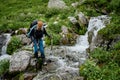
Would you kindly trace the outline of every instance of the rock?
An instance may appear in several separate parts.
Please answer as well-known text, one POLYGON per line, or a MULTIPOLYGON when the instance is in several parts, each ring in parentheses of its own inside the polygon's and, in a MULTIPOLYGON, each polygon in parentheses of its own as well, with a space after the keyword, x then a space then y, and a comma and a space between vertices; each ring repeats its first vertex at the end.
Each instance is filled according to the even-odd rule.
POLYGON ((75 17, 68 17, 68 18, 72 24, 74 24, 78 23, 75 17))
POLYGON ((71 4, 73 7, 77 7, 79 4, 80 3, 76 2, 71 4))
POLYGON ((27 28, 20 28, 14 32, 16 33, 14 34, 20 34, 18 35, 22 34, 26 34, 27 32, 27 28))
POLYGON ((87 19, 81 11, 78 15, 78 21, 80 25, 87 25, 88 23, 87 19))
POLYGON ((22 34, 20 35, 15 36, 18 37, 21 41, 23 45, 27 45, 28 44, 31 42, 31 39, 27 37, 25 36, 27 35, 22 34))
POLYGON ((24 73, 23 76, 24 76, 24 80, 31 80, 38 74, 34 73, 24 73))
POLYGON ((58 76, 60 75, 54 74, 48 74, 48 75, 44 77, 44 76, 39 77, 41 76, 38 76, 33 79, 34 80, 60 80, 62 79, 58 76))
POLYGON ((63 0, 49 0, 48 4, 48 8, 52 8, 63 9, 67 8, 67 7, 63 0))
POLYGON ((84 77, 76 77, 72 80, 84 80, 84 77))
POLYGON ((63 31, 59 34, 62 36, 62 37, 60 41, 62 45, 71 45, 75 44, 77 36, 75 33, 70 33, 67 28, 66 26, 62 26, 61 30, 63 31))
POLYGON ((31 55, 28 51, 20 51, 18 52, 13 54, 10 60, 10 64, 9 71, 11 72, 15 72, 22 71, 26 70, 26 69, 28 66, 30 61, 31 55))

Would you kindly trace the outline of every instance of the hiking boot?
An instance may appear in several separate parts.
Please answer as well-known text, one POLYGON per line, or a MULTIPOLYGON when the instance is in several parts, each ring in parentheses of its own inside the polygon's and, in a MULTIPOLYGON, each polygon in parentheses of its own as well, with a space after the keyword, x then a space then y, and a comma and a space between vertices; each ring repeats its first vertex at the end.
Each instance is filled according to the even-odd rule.
POLYGON ((46 60, 45 62, 44 60, 43 65, 46 66, 47 64, 46 60))
POLYGON ((35 53, 34 56, 34 58, 38 58, 38 53, 35 53))
POLYGON ((43 65, 47 65, 47 63, 45 59, 46 58, 42 58, 42 61, 43 65))

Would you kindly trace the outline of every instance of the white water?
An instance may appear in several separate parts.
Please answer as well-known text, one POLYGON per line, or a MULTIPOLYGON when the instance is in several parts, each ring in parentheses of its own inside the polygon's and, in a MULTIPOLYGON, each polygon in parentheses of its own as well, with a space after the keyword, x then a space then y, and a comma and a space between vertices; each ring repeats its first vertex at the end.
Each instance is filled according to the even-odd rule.
POLYGON ((2 48, 1 52, 0 61, 4 59, 9 59, 11 56, 6 53, 7 49, 7 46, 11 38, 11 35, 6 33, 6 34, 3 35, 6 36, 6 42, 5 40, 6 43, 2 48))
POLYGON ((110 17, 106 16, 107 15, 103 15, 101 16, 95 17, 91 17, 89 22, 87 32, 86 31, 85 35, 81 35, 78 37, 77 42, 75 45, 76 46, 67 47, 68 49, 68 54, 73 55, 71 56, 75 56, 75 57, 78 61, 79 62, 81 63, 79 64, 83 63, 84 63, 84 62, 87 58, 87 54, 86 49, 90 47, 90 45, 88 41, 88 32, 91 31, 93 32, 92 43, 91 44, 95 43, 94 42, 95 37, 96 39, 97 33, 100 29, 104 28, 106 24, 104 23, 109 23, 110 21, 110 17))
POLYGON ((77 40, 77 44, 76 42, 75 46, 68 47, 68 46, 63 47, 64 49, 66 48, 68 50, 65 55, 69 56, 71 58, 67 58, 67 57, 64 59, 63 59, 59 57, 51 56, 54 58, 58 59, 58 61, 61 66, 62 67, 58 68, 58 70, 61 69, 68 69, 75 70, 79 70, 79 68, 75 66, 78 66, 83 63, 84 63, 84 62, 87 58, 87 54, 86 49, 89 48, 90 45, 88 41, 88 32, 92 30, 93 34, 94 35, 92 39, 93 39, 92 42, 93 40, 92 44, 93 42, 94 44, 94 39, 97 35, 97 32, 101 29, 105 27, 105 22, 108 21, 109 21, 109 17, 108 17, 104 15, 103 16, 93 17, 91 17, 89 22, 87 32, 86 31, 85 35, 80 35, 77 40))

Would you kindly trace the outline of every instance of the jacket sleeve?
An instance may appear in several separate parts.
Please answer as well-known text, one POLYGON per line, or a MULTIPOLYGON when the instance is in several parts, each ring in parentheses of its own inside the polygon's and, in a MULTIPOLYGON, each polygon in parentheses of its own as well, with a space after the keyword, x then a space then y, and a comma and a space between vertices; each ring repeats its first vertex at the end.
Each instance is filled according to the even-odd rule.
POLYGON ((44 32, 45 36, 51 37, 50 36, 49 34, 48 36, 48 34, 45 28, 44 27, 44 32))

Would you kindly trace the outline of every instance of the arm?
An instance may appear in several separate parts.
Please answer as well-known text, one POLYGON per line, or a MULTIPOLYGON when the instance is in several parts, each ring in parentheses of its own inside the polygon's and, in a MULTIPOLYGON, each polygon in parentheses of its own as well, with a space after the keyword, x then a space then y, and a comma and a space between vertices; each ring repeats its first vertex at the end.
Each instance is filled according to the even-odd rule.
POLYGON ((50 36, 49 34, 48 36, 48 34, 45 28, 44 27, 44 32, 45 36, 51 37, 50 36))

